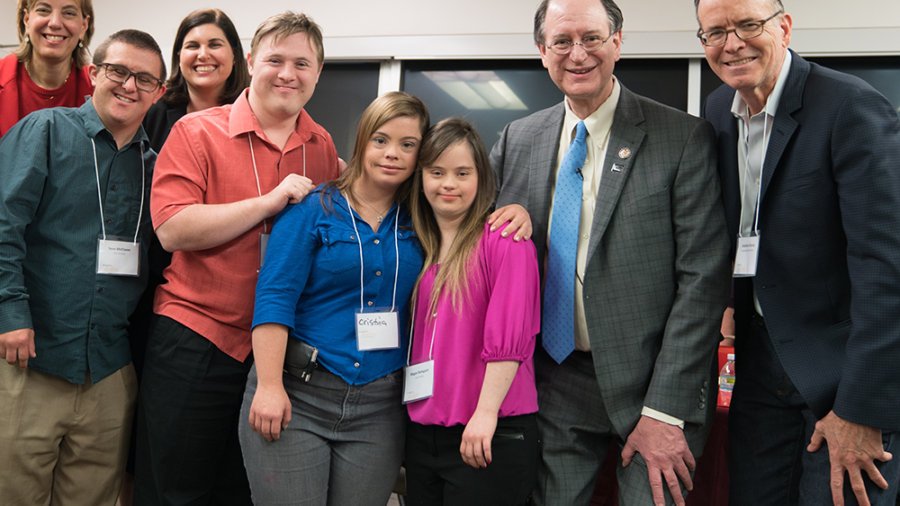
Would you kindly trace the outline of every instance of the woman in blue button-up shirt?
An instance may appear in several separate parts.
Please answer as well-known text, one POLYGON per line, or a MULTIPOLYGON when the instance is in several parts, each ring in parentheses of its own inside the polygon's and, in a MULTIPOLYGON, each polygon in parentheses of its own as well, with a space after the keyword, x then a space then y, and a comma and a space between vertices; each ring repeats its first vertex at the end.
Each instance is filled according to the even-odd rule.
POLYGON ((285 209, 275 222, 257 287, 252 339, 255 364, 249 375, 241 417, 240 439, 255 504, 279 504, 384 505, 389 497, 400 466, 403 451, 405 412, 401 403, 402 371, 406 358, 409 299, 424 259, 405 206, 421 140, 428 125, 428 113, 420 100, 400 91, 377 98, 363 113, 359 125, 354 155, 340 179, 315 189, 303 202, 285 209), (318 365, 307 382, 300 377, 293 362, 302 342, 318 349, 318 365))

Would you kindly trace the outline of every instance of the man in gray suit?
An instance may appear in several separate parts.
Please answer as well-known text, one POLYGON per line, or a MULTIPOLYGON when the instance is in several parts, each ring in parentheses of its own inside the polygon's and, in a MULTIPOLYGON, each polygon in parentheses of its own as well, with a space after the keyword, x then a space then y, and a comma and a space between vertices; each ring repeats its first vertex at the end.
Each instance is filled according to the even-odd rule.
POLYGON ((565 94, 565 102, 508 124, 490 156, 500 184, 498 206, 514 205, 498 211, 497 216, 512 215, 520 204, 530 213, 544 278, 543 344, 548 350, 550 311, 562 300, 565 319, 569 321, 566 351, 535 354, 540 408, 539 421, 543 443, 542 467, 535 500, 540 505, 588 505, 597 475, 612 440, 622 449, 617 470, 621 505, 684 504, 684 495, 692 488, 691 473, 705 441, 714 407, 713 360, 721 315, 727 299, 729 267, 728 244, 716 170, 713 131, 708 123, 629 92, 612 74, 622 46, 622 13, 613 0, 544 0, 535 14, 535 42, 551 78, 565 94), (561 166, 575 130, 587 130, 585 159, 578 172, 581 198, 560 197, 561 166), (565 222, 555 220, 557 209, 574 205, 578 224, 567 254, 577 249, 572 269, 559 271, 552 257, 565 254, 552 231, 565 222), (546 297, 561 278, 569 283, 563 297, 546 297))

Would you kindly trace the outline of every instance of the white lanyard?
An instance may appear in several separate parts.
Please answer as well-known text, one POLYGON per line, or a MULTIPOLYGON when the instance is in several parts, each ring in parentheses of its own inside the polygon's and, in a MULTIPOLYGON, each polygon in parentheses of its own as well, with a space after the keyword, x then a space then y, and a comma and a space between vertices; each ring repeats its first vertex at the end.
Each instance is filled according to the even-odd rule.
MULTIPOLYGON (((757 191, 754 214, 753 231, 757 237, 759 234, 759 220, 761 197, 761 189, 765 159, 768 141, 767 137, 768 117, 767 113, 763 109, 763 135, 760 144, 760 162, 759 181, 757 184, 757 191)), ((749 153, 749 144, 750 128, 749 121, 746 125, 742 120, 740 123, 743 136, 743 153, 745 164, 745 177, 743 178, 742 193, 747 190, 746 186, 748 181, 752 181, 749 153)), ((738 237, 743 237, 743 218, 745 210, 743 204, 741 208, 740 225, 738 233, 738 237)))
MULTIPOLYGON (((360 312, 364 312, 364 261, 362 244, 361 240, 353 213, 353 209, 349 199, 345 198, 347 201, 348 208, 359 249, 360 267, 360 312)), ((395 215, 394 235, 395 257, 395 270, 391 312, 395 312, 396 302, 396 295, 399 267, 398 229, 399 215, 400 207, 398 203, 395 215)))
POLYGON ((433 326, 428 359, 411 366, 411 358, 413 342, 413 330, 415 326, 415 312, 413 308, 413 323, 410 333, 409 345, 407 359, 407 364, 404 370, 404 385, 402 399, 403 404, 407 404, 430 398, 434 395, 434 387, 435 363, 433 357, 433 350, 437 325, 437 312, 432 315, 433 326))
MULTIPOLYGON (((411 360, 415 323, 415 309, 414 305, 411 311, 411 320, 412 324, 409 333, 409 343, 407 361, 407 366, 411 365, 411 360)), ((433 351, 436 333, 437 324, 437 312, 432 314, 433 329, 432 327, 431 342, 429 348, 428 361, 433 360, 433 351)), ((428 318, 423 323, 427 329, 428 318)))
MULTIPOLYGON (((93 138, 90 138, 92 145, 95 169, 96 182, 98 193, 98 199, 100 212, 102 236, 104 241, 107 237, 105 227, 105 220, 99 174, 99 168, 95 142, 93 138)), ((141 222, 144 202, 145 184, 145 167, 143 145, 141 141, 140 146, 140 151, 142 171, 141 178, 141 197, 136 229, 133 240, 133 244, 137 244, 137 240, 139 233, 141 222)))
MULTIPOLYGON (((262 196, 260 183, 254 149, 253 147, 252 138, 248 131, 247 135, 251 156, 256 185, 258 193, 258 196, 262 196)), ((306 154, 305 143, 302 146, 302 166, 303 176, 306 177, 306 154)), ((267 234, 267 228, 266 221, 264 218, 263 223, 263 234, 267 234)))

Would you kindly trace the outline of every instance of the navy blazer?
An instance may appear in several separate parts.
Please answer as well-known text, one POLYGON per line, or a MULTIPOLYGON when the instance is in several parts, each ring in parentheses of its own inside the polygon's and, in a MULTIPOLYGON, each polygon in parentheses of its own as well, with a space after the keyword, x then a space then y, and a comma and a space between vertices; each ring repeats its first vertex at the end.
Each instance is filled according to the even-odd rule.
MULTIPOLYGON (((760 214, 760 250, 756 277, 735 280, 735 313, 738 343, 745 338, 753 308, 752 294, 757 294, 773 344, 787 374, 818 418, 832 410, 843 419, 887 430, 900 430, 900 375, 896 372, 900 357, 900 302, 900 118, 889 102, 863 80, 810 63, 793 53, 790 70, 776 114, 762 174, 760 214)), ((737 153, 738 125, 730 110, 735 91, 724 85, 710 95, 704 114, 717 131, 718 154, 728 229, 734 249, 739 226, 740 200, 737 153)), ((754 358, 738 356, 738 362, 754 358)))

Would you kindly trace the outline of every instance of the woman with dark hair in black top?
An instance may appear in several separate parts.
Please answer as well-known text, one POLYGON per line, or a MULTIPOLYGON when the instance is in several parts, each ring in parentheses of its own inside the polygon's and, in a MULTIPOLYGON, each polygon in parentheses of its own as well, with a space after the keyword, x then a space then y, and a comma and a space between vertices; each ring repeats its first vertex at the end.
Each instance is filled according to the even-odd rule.
MULTIPOLYGON (((172 53, 171 74, 165 94, 146 114, 143 124, 153 149, 159 154, 173 125, 186 114, 231 103, 249 86, 250 78, 240 38, 232 22, 225 13, 218 9, 201 9, 192 12, 183 19, 177 31, 172 53)), ((148 285, 138 306, 131 317, 129 331, 134 363, 139 379, 141 375, 156 287, 164 282, 163 271, 171 261, 171 254, 165 251, 154 235, 150 244, 148 285)), ((131 451, 129 455, 128 470, 130 477, 134 471, 134 430, 131 451)), ((123 487, 123 499, 131 496, 131 492, 123 487)), ((129 505, 131 501, 119 501, 129 505)))

